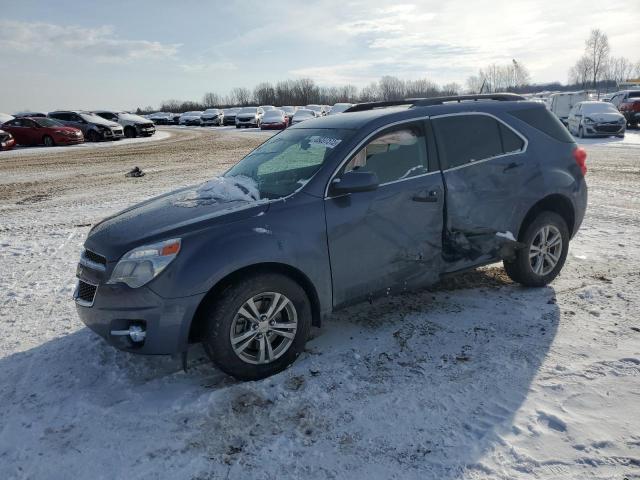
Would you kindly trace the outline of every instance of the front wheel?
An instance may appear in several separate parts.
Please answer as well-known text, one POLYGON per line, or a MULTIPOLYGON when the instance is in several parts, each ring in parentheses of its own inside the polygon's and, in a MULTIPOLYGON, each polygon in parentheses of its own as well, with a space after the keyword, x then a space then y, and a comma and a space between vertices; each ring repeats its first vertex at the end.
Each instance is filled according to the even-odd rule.
POLYGON ((47 147, 51 147, 55 145, 55 143, 52 137, 48 135, 45 135, 43 138, 43 144, 47 147))
POLYGON ((205 332, 203 343, 205 350, 214 363, 226 373, 240 380, 257 380, 276 374, 289 366, 303 350, 309 333, 311 322, 311 309, 309 300, 303 288, 290 278, 279 274, 260 274, 228 287, 218 297, 205 311, 205 332))
POLYGON ((91 142, 99 142, 101 139, 101 135, 99 134, 94 130, 90 130, 87 135, 87 139, 91 142))
POLYGON ((561 216, 554 212, 543 211, 524 230, 518 240, 525 246, 516 252, 516 258, 512 261, 503 261, 506 272, 512 280, 526 286, 535 287, 541 287, 551 283, 560 272, 565 262, 569 246, 569 231, 565 221, 561 216))
POLYGON ((136 129, 134 127, 130 127, 129 125, 129 127, 125 127, 124 133, 127 138, 135 138, 137 135, 136 129))

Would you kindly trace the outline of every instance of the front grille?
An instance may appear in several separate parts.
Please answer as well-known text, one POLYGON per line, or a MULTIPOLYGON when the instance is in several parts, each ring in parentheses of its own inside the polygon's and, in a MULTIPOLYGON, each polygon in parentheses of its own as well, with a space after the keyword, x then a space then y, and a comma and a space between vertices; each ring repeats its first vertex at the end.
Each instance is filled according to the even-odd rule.
POLYGON ((621 127, 621 125, 616 123, 617 124, 605 124, 597 125, 595 129, 599 132, 603 132, 612 133, 619 131, 621 127))
POLYGON ((79 280, 77 289, 76 298, 79 302, 89 306, 93 304, 95 296, 97 290, 97 286, 87 283, 81 280, 79 280))
POLYGON ((105 257, 89 250, 84 249, 83 256, 88 260, 95 263, 101 264, 106 266, 107 261, 105 257))

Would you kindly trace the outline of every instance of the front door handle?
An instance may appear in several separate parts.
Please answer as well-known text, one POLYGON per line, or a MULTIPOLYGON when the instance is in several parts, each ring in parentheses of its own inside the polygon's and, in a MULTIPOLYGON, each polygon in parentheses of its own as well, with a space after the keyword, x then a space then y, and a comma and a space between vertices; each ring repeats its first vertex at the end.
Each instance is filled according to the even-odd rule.
POLYGON ((439 193, 435 190, 433 190, 424 195, 425 196, 417 195, 413 196, 412 199, 413 201, 427 203, 433 203, 438 202, 439 193))

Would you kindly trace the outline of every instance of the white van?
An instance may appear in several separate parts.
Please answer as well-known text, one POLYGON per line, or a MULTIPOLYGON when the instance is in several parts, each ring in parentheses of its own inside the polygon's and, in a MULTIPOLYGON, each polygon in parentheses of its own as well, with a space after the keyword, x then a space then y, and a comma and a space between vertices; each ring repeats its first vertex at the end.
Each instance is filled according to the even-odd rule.
POLYGON ((582 101, 588 101, 588 94, 584 91, 579 91, 577 92, 568 92, 556 93, 551 96, 550 107, 551 112, 555 114, 560 119, 563 124, 567 125, 568 117, 573 106, 582 101))

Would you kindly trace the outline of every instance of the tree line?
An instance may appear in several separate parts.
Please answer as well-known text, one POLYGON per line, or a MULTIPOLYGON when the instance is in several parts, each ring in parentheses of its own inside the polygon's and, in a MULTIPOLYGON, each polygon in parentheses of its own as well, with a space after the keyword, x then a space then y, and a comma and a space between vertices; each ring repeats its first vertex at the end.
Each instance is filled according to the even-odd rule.
POLYGON ((598 91, 602 90, 602 86, 609 85, 617 86, 621 82, 633 78, 640 78, 640 59, 635 63, 625 57, 616 57, 611 55, 611 50, 607 35, 599 29, 593 29, 585 42, 584 53, 569 70, 569 83, 573 84, 582 89, 592 88, 598 91))

